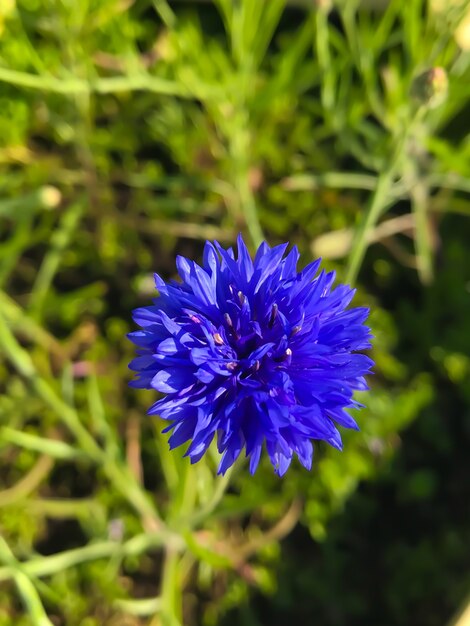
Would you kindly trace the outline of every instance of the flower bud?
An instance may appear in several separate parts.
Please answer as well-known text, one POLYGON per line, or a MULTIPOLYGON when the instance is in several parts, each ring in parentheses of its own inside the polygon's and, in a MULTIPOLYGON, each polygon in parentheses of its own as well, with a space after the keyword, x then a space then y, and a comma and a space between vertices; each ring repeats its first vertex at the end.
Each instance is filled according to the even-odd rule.
POLYGON ((448 90, 448 79, 446 71, 441 67, 435 67, 426 71, 415 78, 412 84, 411 91, 412 96, 420 103, 430 108, 435 108, 444 102, 447 96, 448 90))

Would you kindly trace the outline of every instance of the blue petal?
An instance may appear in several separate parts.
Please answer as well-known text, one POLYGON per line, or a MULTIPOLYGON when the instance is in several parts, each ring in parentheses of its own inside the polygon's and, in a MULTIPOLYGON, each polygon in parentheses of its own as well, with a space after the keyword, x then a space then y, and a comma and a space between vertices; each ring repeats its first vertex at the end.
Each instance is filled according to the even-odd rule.
POLYGON ((194 375, 192 371, 188 369, 170 367, 164 370, 160 370, 153 378, 151 382, 151 386, 158 391, 165 393, 173 393, 185 388, 192 384, 194 381, 194 375))
POLYGON ((311 469, 314 440, 322 440, 339 449, 343 446, 335 423, 346 428, 357 428, 357 424, 346 410, 362 406, 353 399, 354 391, 367 389, 366 377, 373 365, 372 359, 358 352, 370 347, 371 333, 365 322, 369 311, 362 307, 347 309, 355 291, 347 285, 332 287, 335 273, 319 272, 320 260, 316 260, 297 273, 299 254, 295 245, 285 257, 287 243, 271 248, 263 242, 252 261, 243 239, 239 235, 237 259, 232 249, 205 242, 202 267, 182 256, 177 257, 176 266, 182 282, 164 280, 155 274, 155 282, 159 295, 151 306, 136 309, 132 316, 141 329, 129 334, 129 339, 138 346, 137 355, 128 366, 138 373, 131 386, 156 390, 166 395, 151 406, 148 413, 166 420, 170 446, 174 447, 189 443, 186 453, 194 464, 204 455, 216 433, 221 459, 218 472, 224 473, 245 448, 251 474, 257 469, 264 445, 277 474, 284 475, 295 453, 303 467, 311 469))

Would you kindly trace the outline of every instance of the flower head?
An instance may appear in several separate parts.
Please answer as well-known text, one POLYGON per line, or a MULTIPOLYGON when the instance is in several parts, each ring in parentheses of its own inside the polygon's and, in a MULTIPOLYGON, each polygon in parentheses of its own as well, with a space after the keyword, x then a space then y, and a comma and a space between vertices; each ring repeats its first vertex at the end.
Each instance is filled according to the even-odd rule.
POLYGON ((225 250, 217 242, 205 244, 202 267, 180 255, 176 262, 181 282, 166 283, 156 274, 155 279, 159 296, 151 306, 134 310, 134 320, 142 329, 128 335, 139 348, 139 355, 129 366, 139 374, 132 386, 153 389, 166 395, 150 407, 149 414, 158 414, 170 423, 164 431, 172 431, 169 441, 171 449, 190 441, 186 454, 193 463, 201 459, 216 434, 221 460, 218 473, 224 473, 234 462, 244 447, 250 460, 250 472, 255 473, 264 446, 278 475, 285 473, 295 453, 304 467, 311 469, 313 450, 312 440, 324 440, 340 450, 343 443, 334 422, 348 428, 358 428, 346 409, 359 406, 353 399, 354 390, 368 389, 364 378, 373 364, 369 357, 355 352, 370 348, 370 333, 364 322, 368 314, 367 308, 346 309, 355 292, 349 286, 340 285, 333 289, 334 272, 317 274, 319 259, 297 273, 298 251, 294 246, 286 256, 287 243, 271 248, 263 242, 252 260, 240 235, 237 258, 232 249, 225 250))

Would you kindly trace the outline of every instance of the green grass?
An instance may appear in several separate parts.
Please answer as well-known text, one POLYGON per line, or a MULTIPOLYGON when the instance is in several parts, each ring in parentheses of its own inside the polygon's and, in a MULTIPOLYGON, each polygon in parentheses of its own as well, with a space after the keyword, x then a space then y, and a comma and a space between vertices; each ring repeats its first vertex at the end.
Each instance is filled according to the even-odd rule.
MULTIPOLYGON (((413 422, 436 398, 435 379, 424 361, 414 368, 416 354, 433 354, 450 381, 469 369, 463 326, 456 346, 440 348, 435 335, 405 358, 398 308, 407 301, 398 284, 404 275, 421 294, 434 282, 439 254, 450 245, 442 233, 449 219, 457 231, 470 213, 468 131, 470 55, 454 37, 468 4, 452 2, 440 13, 424 1, 288 3, 284 0, 219 0, 215 2, 11 0, 0 7, 0 534, 0 625, 217 624, 229 610, 245 606, 251 590, 273 594, 280 565, 279 542, 299 521, 316 541, 326 541, 331 518, 339 516, 360 483, 387 471, 400 443, 399 432, 413 422), (311 475, 296 466, 282 482, 264 464, 253 480, 240 463, 229 482, 214 478, 217 453, 191 468, 179 453, 170 453, 157 419, 145 417, 150 395, 129 390, 127 365, 134 351, 124 335, 131 329, 130 311, 152 297, 151 272, 173 277, 176 253, 199 257, 205 238, 231 243, 241 230, 254 248, 263 239, 296 243, 306 264, 321 247, 327 265, 358 288, 357 301, 371 306, 377 371, 360 418, 361 432, 347 435, 344 453, 319 448, 311 475)), ((447 286, 449 300, 463 290, 464 278, 447 286)), ((432 327, 437 304, 429 302, 424 317, 432 327)), ((404 319, 413 324, 414 313, 408 310, 404 319)))

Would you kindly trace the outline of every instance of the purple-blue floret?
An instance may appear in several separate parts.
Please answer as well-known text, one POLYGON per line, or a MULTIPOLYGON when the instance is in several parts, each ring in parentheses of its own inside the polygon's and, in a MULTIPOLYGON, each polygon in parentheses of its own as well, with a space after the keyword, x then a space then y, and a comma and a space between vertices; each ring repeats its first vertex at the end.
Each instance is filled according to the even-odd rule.
POLYGON ((354 391, 368 389, 364 376, 369 373, 374 361, 359 352, 370 348, 370 330, 364 323, 370 311, 362 307, 346 309, 355 292, 347 285, 332 286, 336 274, 319 270, 320 259, 297 272, 299 253, 295 246, 285 255, 288 244, 271 247, 262 242, 253 261, 243 240, 239 235, 237 258, 232 249, 226 250, 216 242, 205 244, 202 266, 179 255, 176 263, 181 282, 171 281, 167 283, 155 274, 158 295, 152 306, 135 309, 133 317, 141 329, 128 335, 139 348, 138 355, 128 366, 138 374, 131 385, 138 388, 153 389, 165 395, 154 403, 148 412, 170 422, 163 432, 171 431, 169 443, 171 449, 189 442, 186 452, 192 463, 200 461, 216 435, 221 460, 218 472, 224 474, 245 448, 251 474, 256 472, 264 445, 277 474, 284 475, 295 453, 304 468, 311 469, 313 452, 312 440, 324 440, 336 448, 342 449, 341 437, 336 425, 357 429, 357 424, 346 410, 360 406, 353 398, 354 391))

